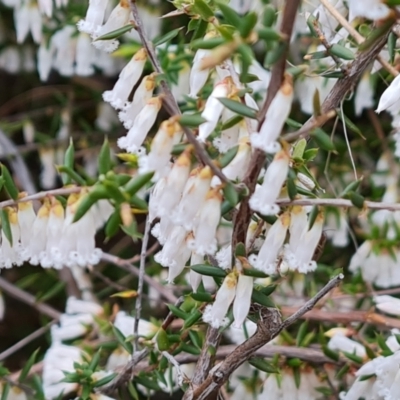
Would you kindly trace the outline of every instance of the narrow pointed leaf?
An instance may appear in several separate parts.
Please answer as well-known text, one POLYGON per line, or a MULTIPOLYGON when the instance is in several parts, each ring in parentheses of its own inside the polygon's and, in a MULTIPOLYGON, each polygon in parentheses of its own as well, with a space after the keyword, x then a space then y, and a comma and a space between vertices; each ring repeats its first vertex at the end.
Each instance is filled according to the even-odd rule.
POLYGON ((129 24, 100 36, 93 41, 106 40, 111 40, 119 38, 121 36, 126 33, 130 31, 134 28, 134 24, 130 23, 129 24))
POLYGON ((236 101, 226 98, 218 98, 218 99, 225 107, 239 115, 250 118, 255 119, 257 118, 257 110, 254 109, 240 102, 236 101))

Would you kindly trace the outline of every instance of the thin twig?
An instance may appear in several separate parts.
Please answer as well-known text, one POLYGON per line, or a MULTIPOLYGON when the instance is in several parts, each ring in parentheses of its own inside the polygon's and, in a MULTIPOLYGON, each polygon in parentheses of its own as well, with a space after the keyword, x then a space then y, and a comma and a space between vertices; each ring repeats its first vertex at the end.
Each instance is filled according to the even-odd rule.
POLYGON ((175 359, 172 355, 165 351, 163 351, 162 354, 175 368, 177 376, 177 382, 180 387, 183 387, 184 383, 188 381, 188 378, 181 370, 179 362, 175 359))
MULTIPOLYGON (((131 0, 130 5, 133 17, 136 25, 136 29, 140 37, 142 44, 146 50, 151 63, 155 71, 159 74, 164 74, 155 52, 153 43, 147 38, 139 12, 136 4, 136 0, 131 0)), ((227 178, 211 159, 204 148, 196 138, 192 131, 188 127, 181 126, 188 140, 194 147, 196 153, 202 163, 209 166, 214 175, 218 176, 222 182, 228 182, 227 178)), ((172 93, 167 81, 163 79, 160 82, 161 89, 164 94, 163 105, 167 112, 172 116, 182 115, 178 104, 172 93)))
POLYGON ((138 332, 142 306, 143 290, 144 279, 145 273, 145 265, 146 261, 147 249, 150 233, 150 229, 151 225, 148 215, 146 218, 144 234, 142 242, 142 246, 141 250, 140 259, 139 275, 138 280, 137 296, 135 304, 134 333, 134 342, 133 346, 134 350, 134 355, 138 350, 138 345, 139 337, 138 332))
POLYGON ((51 326, 57 322, 57 320, 54 320, 49 323, 33 332, 16 343, 7 349, 0 353, 0 361, 4 360, 27 345, 34 340, 38 338, 44 334, 49 330, 51 326))
POLYGON ((26 292, 12 284, 3 278, 0 277, 0 289, 1 289, 12 297, 25 303, 29 305, 41 313, 50 317, 57 320, 60 318, 61 314, 60 312, 48 305, 44 303, 40 303, 34 296, 27 292, 26 292))

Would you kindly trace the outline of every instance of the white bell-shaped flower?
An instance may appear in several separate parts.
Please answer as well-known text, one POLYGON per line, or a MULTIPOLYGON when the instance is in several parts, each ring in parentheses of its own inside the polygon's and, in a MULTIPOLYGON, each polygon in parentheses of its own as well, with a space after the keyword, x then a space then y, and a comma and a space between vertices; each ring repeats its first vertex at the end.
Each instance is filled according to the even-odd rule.
POLYGON ((233 304, 233 311, 234 321, 233 326, 236 328, 241 328, 246 319, 250 309, 252 292, 253 292, 253 277, 244 275, 245 274, 239 274, 236 291, 235 298, 233 304))
POLYGON ((33 236, 33 230, 34 222, 36 218, 36 215, 34 211, 33 206, 31 201, 27 202, 22 202, 18 203, 18 221, 20 229, 20 246, 21 258, 25 261, 28 259, 23 256, 26 256, 26 250, 29 246, 32 240, 33 236))
POLYGON ((108 4, 108 0, 90 0, 85 19, 79 21, 77 25, 79 30, 92 35, 99 31, 103 23, 105 14, 108 4))
POLYGON ((147 57, 147 53, 145 49, 140 49, 132 58, 128 64, 124 67, 119 75, 119 77, 112 90, 103 92, 103 97, 104 101, 109 102, 114 108, 119 109, 123 107, 129 96, 133 88, 139 80, 142 74, 147 57))
POLYGON ((162 101, 160 97, 154 97, 148 100, 144 108, 140 112, 135 119, 133 125, 128 132, 127 136, 122 137, 118 139, 118 145, 121 149, 125 149, 128 153, 142 153, 144 149, 141 147, 147 135, 154 124, 157 117, 159 111, 162 105, 162 101))
POLYGON ((389 86, 383 93, 381 96, 376 112, 379 113, 386 110, 394 115, 400 111, 400 75, 394 78, 394 79, 389 86))
POLYGON ((4 232, 2 228, 1 235, 0 262, 0 268, 10 268, 14 265, 18 266, 22 265, 23 261, 20 255, 20 229, 18 219, 18 215, 15 209, 10 207, 6 207, 5 211, 8 215, 10 225, 10 229, 12 238, 12 242, 10 242, 4 232))
POLYGON ((280 144, 276 141, 280 134, 284 124, 290 112, 293 99, 293 90, 292 79, 290 75, 286 75, 281 87, 271 103, 266 114, 265 119, 258 133, 253 133, 250 138, 251 139, 251 143, 254 148, 258 148, 268 153, 276 153, 280 148, 280 144))
POLYGON ((249 202, 250 206, 254 211, 258 211, 264 215, 274 215, 278 213, 281 208, 275 203, 279 195, 283 185, 286 180, 289 169, 289 163, 290 159, 289 155, 285 150, 281 150, 275 155, 274 159, 267 169, 264 178, 262 185, 257 187, 249 202))
POLYGON ((367 18, 371 20, 380 20, 389 17, 391 10, 383 1, 379 0, 365 0, 361 2, 357 0, 348 0, 349 14, 349 20, 351 21, 355 18, 359 17, 363 17, 367 18))
POLYGON ((95 55, 95 52, 91 44, 91 40, 88 34, 84 33, 80 33, 77 39, 76 48, 76 59, 75 74, 82 76, 88 76, 94 74, 94 68, 93 63, 95 55))

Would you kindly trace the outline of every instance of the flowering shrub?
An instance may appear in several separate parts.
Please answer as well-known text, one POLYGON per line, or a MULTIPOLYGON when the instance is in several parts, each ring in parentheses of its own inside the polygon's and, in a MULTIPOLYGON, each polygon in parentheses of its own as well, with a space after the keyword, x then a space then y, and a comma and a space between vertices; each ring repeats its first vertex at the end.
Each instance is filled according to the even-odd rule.
POLYGON ((225 399, 400 399, 400 298, 400 225, 399 182, 400 133, 399 38, 400 0, 311 0, 197 0, 151 1, 119 0, 0 0, 0 154, 1 162, 0 331, 0 376, 0 399, 124 399, 159 398, 161 393, 186 400, 225 399), (25 336, 11 332, 25 324, 16 317, 20 301, 40 314, 41 328, 24 330, 25 336))

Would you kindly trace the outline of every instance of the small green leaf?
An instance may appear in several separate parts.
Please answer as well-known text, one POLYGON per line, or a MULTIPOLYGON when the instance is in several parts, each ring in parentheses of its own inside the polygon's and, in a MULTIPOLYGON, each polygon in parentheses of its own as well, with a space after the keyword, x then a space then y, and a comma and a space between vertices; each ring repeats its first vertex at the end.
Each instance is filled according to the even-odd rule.
POLYGON ((252 301, 261 305, 265 307, 274 308, 276 307, 273 301, 269 297, 265 295, 260 291, 254 289, 252 293, 252 301))
POLYGON ((100 348, 94 355, 91 360, 88 368, 93 371, 95 371, 97 367, 100 360, 100 356, 101 352, 102 349, 100 348))
POLYGON ((182 115, 179 119, 179 124, 182 126, 193 127, 197 127, 203 123, 208 121, 200 115, 200 114, 195 113, 197 114, 186 114, 182 115))
POLYGON ((358 135, 363 139, 366 140, 365 136, 364 136, 359 128, 345 115, 340 111, 342 110, 337 110, 337 114, 339 118, 350 130, 358 135))
POLYGON ((100 174, 105 174, 110 171, 111 167, 111 156, 109 143, 107 138, 105 138, 104 142, 101 148, 98 161, 98 169, 100 174))
POLYGON ((167 306, 172 313, 179 318, 186 320, 189 316, 190 315, 174 305, 170 304, 167 304, 167 306))
POLYGON ((260 290, 264 295, 268 296, 270 295, 276 290, 277 286, 277 285, 272 284, 262 288, 260 290))
POLYGON ((340 195, 339 197, 343 197, 347 195, 349 192, 353 191, 357 191, 363 179, 364 178, 361 178, 357 180, 352 182, 347 186, 346 187, 340 195))
POLYGON ((323 345, 322 348, 324 354, 328 357, 332 359, 337 362, 338 360, 339 362, 339 353, 335 351, 330 349, 325 345, 323 345))
POLYGON ((57 166, 57 168, 58 172, 64 174, 63 177, 64 184, 70 184, 72 180, 73 181, 82 186, 86 186, 86 182, 77 172, 73 171, 70 167, 63 165, 59 165, 61 166, 57 166))
POLYGON ((354 362, 359 364, 363 364, 363 358, 352 353, 344 352, 342 353, 349 359, 354 362))
POLYGON ((202 302, 212 302, 213 300, 213 299, 212 295, 206 292, 198 292, 194 293, 191 293, 191 296, 194 300, 202 302))
POLYGON ((89 210, 97 201, 101 199, 105 199, 109 198, 109 194, 104 186, 98 185, 91 192, 80 199, 74 218, 73 222, 76 222, 86 214, 89 210))
POLYGON ((2 387, 1 399, 0 400, 6 400, 10 399, 9 394, 10 389, 10 385, 7 381, 2 387))
POLYGON ((262 358, 258 357, 251 357, 248 361, 248 363, 259 370, 263 371, 267 373, 279 373, 279 370, 273 365, 269 362, 262 358))
POLYGON ((220 158, 219 163, 221 168, 223 168, 230 164, 235 157, 238 151, 239 146, 235 146, 230 149, 220 158))
POLYGON ((204 49, 210 50, 225 43, 225 39, 222 37, 213 37, 215 38, 203 39, 197 39, 193 41, 192 41, 191 45, 190 45, 193 50, 204 49))
POLYGON ((235 115, 223 124, 221 128, 221 131, 227 130, 241 122, 243 119, 243 117, 239 115, 235 115))
POLYGON ((119 329, 113 325, 112 324, 112 328, 114 335, 121 346, 130 354, 134 353, 133 352, 133 347, 131 343, 127 341, 125 337, 119 329))
POLYGON ((355 58, 355 54, 349 49, 339 44, 335 43, 330 47, 329 52, 334 55, 345 60, 354 60, 355 58))
POLYGON ((317 148, 313 148, 305 150, 303 158, 307 161, 311 161, 314 160, 314 159, 318 153, 319 149, 317 148))
POLYGON ((168 335, 164 329, 162 328, 160 328, 157 333, 156 337, 156 341, 157 347, 159 351, 165 351, 169 349, 170 345, 169 338, 168 340, 168 335))
POLYGON ((10 173, 7 168, 4 164, 1 164, 1 171, 2 175, 1 176, 3 179, 5 188, 8 194, 13 200, 17 200, 19 192, 14 182, 10 173))
POLYGON ((116 182, 109 180, 105 180, 101 183, 103 184, 108 194, 109 198, 110 198, 114 200, 118 203, 122 203, 126 201, 126 199, 119 186, 116 182))
POLYGON ((375 378, 376 376, 376 374, 371 374, 367 375, 363 375, 358 378, 359 383, 360 382, 371 379, 371 378, 375 378))
POLYGON ((225 4, 221 2, 217 2, 217 4, 226 22, 237 28, 239 28, 243 22, 241 16, 234 10, 226 4, 225 4))
POLYGON ((192 12, 199 14, 202 19, 207 21, 212 18, 214 17, 214 12, 206 2, 207 1, 201 0, 194 0, 194 3, 192 8, 192 12))
POLYGON ((245 39, 249 37, 249 36, 253 30, 257 23, 258 18, 257 15, 253 10, 243 17, 241 22, 238 26, 241 37, 245 39))
POLYGON ((129 393, 132 397, 135 400, 139 400, 139 395, 132 382, 133 381, 129 381, 128 384, 128 389, 129 393))
POLYGON ((295 159, 302 159, 303 157, 304 152, 307 145, 307 140, 303 138, 304 139, 301 139, 295 144, 292 157, 295 159))
POLYGON ((323 59, 328 57, 328 52, 325 50, 321 50, 323 51, 318 51, 310 53, 307 54, 304 58, 307 60, 316 60, 323 59))
POLYGON ((308 230, 310 230, 312 228, 318 215, 319 211, 318 207, 317 205, 313 205, 311 210, 309 214, 308 223, 309 221, 308 230))
POLYGON ((131 197, 135 194, 151 180, 154 175, 154 171, 151 171, 138 176, 131 179, 125 187, 124 189, 131 197))
POLYGON ((301 324, 296 337, 296 346, 300 347, 301 346, 302 346, 303 341, 307 333, 308 327, 308 322, 306 321, 301 324))
POLYGON ((287 47, 287 43, 285 42, 279 42, 274 47, 274 48, 267 52, 265 59, 264 64, 266 67, 270 67, 274 64, 281 58, 285 51, 287 47))
POLYGON ((94 382, 93 387, 100 387, 105 385, 112 381, 118 374, 116 373, 112 373, 109 375, 105 376, 105 377, 98 380, 94 382))
POLYGON ((307 24, 309 29, 311 33, 314 37, 318 38, 319 36, 315 29, 315 25, 319 26, 320 25, 317 18, 312 14, 310 14, 307 20, 307 24))
POLYGON ((392 65, 393 64, 396 52, 396 46, 397 36, 392 32, 391 32, 388 37, 388 43, 387 41, 389 54, 390 58, 389 61, 392 65))
POLYGON ((209 22, 201 19, 199 23, 198 22, 197 27, 194 32, 192 38, 192 42, 201 38, 203 38, 207 31, 208 23, 209 22))
POLYGON ((358 208, 361 209, 364 207, 364 203, 365 199, 363 196, 358 193, 352 191, 348 193, 348 195, 353 205, 358 208))
POLYGON ((258 36, 262 39, 266 41, 277 41, 282 39, 281 35, 276 29, 267 27, 264 27, 257 30, 258 36))
POLYGON ((319 91, 318 89, 315 89, 313 97, 313 113, 314 117, 320 116, 321 114, 321 105, 319 91))
POLYGON ((40 349, 38 349, 34 351, 25 364, 20 374, 19 375, 18 380, 21 384, 23 382, 28 375, 32 367, 36 360, 38 353, 40 349))
POLYGON ((264 7, 263 18, 262 22, 265 27, 270 27, 274 25, 276 18, 276 9, 271 5, 269 4, 264 7))
POLYGON ((229 203, 232 207, 234 207, 238 204, 239 200, 239 196, 234 185, 230 182, 228 182, 223 188, 223 193, 225 198, 229 203))
POLYGON ((148 205, 146 201, 142 199, 135 195, 133 195, 130 200, 130 202, 134 207, 139 209, 142 210, 146 210, 148 209, 148 205))
POLYGON ((1 223, 1 227, 5 235, 11 246, 12 246, 13 242, 12 233, 10 225, 9 216, 7 209, 1 208, 0 209, 0 215, 1 223))
POLYGON ((316 128, 310 135, 321 148, 327 151, 334 151, 335 147, 330 138, 322 129, 318 128, 316 128))
POLYGON ((193 309, 193 310, 189 316, 185 321, 183 327, 183 329, 186 329, 192 326, 202 317, 202 313, 197 309, 193 309))
POLYGON ((270 276, 261 271, 253 268, 244 268, 243 271, 243 275, 250 276, 257 278, 265 278, 270 276))
POLYGON ((65 282, 61 281, 60 281, 55 284, 47 291, 44 293, 40 293, 36 296, 36 300, 42 302, 48 301, 65 290, 65 286, 66 286, 65 282))
POLYGON ((130 23, 117 29, 107 33, 95 39, 94 40, 94 41, 107 40, 111 40, 119 38, 121 36, 126 33, 130 31, 134 28, 134 24, 130 23))
POLYGON ((216 267, 208 265, 202 264, 191 265, 190 267, 192 270, 202 275, 225 278, 226 274, 226 273, 223 269, 216 267))
POLYGON ((255 119, 257 118, 257 110, 254 109, 240 102, 226 98, 218 98, 218 99, 225 107, 239 115, 250 118, 255 119))
MULTIPOLYGON (((73 142, 71 137, 69 145, 65 153, 64 158, 64 166, 68 168, 72 171, 74 167, 75 157, 75 152, 73 142)), ((68 174, 64 174, 63 173, 62 178, 64 185, 70 184, 71 183, 71 179, 74 179, 68 174)), ((61 171, 59 172, 64 172, 62 171, 61 171)))
POLYGON ((181 28, 177 28, 171 31, 166 34, 154 39, 153 42, 154 46, 156 47, 161 45, 171 40, 176 37, 183 28, 184 27, 179 27, 181 28))
POLYGON ((246 248, 244 244, 244 243, 241 242, 237 244, 235 250, 235 256, 238 257, 246 257, 246 248))
POLYGON ((290 199, 293 200, 296 198, 298 192, 297 191, 297 187, 293 179, 289 177, 286 184, 287 185, 287 189, 288 193, 290 199))

